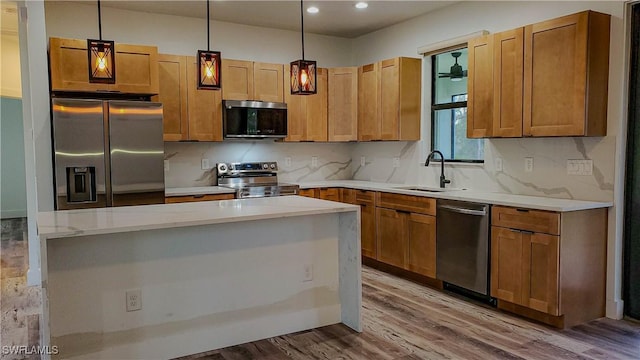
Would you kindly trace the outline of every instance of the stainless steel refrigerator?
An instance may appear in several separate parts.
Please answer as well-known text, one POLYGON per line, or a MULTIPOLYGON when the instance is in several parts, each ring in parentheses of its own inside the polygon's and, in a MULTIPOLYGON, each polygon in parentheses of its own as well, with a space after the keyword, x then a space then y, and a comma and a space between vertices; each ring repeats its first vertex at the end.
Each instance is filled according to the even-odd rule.
POLYGON ((53 98, 52 103, 52 112, 56 206, 57 210, 164 203, 164 152, 162 114, 162 104, 142 101, 96 100, 53 98))

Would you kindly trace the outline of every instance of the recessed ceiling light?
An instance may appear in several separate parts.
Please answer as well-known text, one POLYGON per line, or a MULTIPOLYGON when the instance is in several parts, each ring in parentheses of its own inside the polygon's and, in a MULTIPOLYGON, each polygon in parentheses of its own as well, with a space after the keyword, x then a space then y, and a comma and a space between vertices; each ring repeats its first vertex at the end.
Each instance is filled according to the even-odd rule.
POLYGON ((317 7, 313 6, 307 8, 307 12, 311 14, 315 14, 319 12, 319 9, 317 7))
POLYGON ((368 3, 364 2, 359 2, 355 4, 355 7, 358 9, 366 9, 368 7, 368 3))

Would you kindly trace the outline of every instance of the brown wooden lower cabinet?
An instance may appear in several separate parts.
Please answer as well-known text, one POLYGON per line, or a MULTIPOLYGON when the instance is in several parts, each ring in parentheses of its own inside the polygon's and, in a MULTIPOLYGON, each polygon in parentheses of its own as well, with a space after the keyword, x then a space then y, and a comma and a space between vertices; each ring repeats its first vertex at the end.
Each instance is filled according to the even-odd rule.
POLYGON ((339 202, 341 201, 341 192, 339 188, 320 188, 319 194, 319 198, 325 200, 327 200, 339 202))
POLYGON ((557 327, 568 327, 604 316, 605 310, 606 243, 607 209, 598 209, 560 213, 533 211, 529 214, 526 209, 518 209, 517 219, 513 219, 516 210, 495 205, 492 210, 491 275, 491 295, 497 298, 499 308, 541 321, 557 327), (535 232, 527 229, 540 225, 541 219, 553 219, 553 226, 543 225, 542 229, 551 233, 535 232), (506 218, 500 214, 510 214, 507 222, 521 228, 507 228, 496 224, 506 223, 506 218))
POLYGON ((224 200, 235 199, 235 194, 231 193, 229 194, 213 194, 201 195, 179 196, 173 196, 165 198, 165 203, 179 203, 188 202, 209 201, 224 200))
POLYGON ((406 212, 401 210, 389 209, 378 207, 376 213, 378 250, 376 259, 381 262, 433 278, 436 274, 436 222, 434 216, 406 212))
POLYGON ((420 214, 411 213, 406 216, 407 246, 406 269, 432 278, 436 277, 436 217, 420 214))
POLYGON ((318 198, 319 196, 318 189, 312 188, 308 189, 299 189, 298 194, 300 196, 302 196, 314 198, 318 198))

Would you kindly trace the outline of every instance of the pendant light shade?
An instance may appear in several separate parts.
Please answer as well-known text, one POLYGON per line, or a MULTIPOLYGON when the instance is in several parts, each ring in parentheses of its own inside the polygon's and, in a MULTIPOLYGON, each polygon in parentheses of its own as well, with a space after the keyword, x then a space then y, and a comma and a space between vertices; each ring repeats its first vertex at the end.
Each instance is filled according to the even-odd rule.
POLYGON ((301 25, 301 31, 302 59, 291 62, 290 66, 291 92, 292 95, 311 95, 317 93, 316 84, 316 61, 309 60, 305 60, 304 51, 304 25, 303 4, 303 0, 301 0, 300 3, 301 25))
POLYGON ((221 88, 221 53, 218 51, 210 51, 210 22, 209 18, 210 10, 209 0, 207 0, 207 50, 198 50, 197 54, 198 62, 198 89, 205 89, 216 90, 221 88))
POLYGON ((101 11, 100 0, 98 0, 98 16, 99 36, 99 40, 91 39, 87 40, 89 79, 89 83, 104 83, 111 84, 115 83, 116 78, 115 67, 115 46, 114 41, 102 40, 101 17, 101 11))

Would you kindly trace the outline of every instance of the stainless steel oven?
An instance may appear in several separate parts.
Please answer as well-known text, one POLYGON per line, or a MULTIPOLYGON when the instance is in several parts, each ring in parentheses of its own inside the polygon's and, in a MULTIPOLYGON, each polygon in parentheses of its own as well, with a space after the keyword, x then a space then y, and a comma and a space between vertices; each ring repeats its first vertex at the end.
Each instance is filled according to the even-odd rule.
POLYGON ((218 186, 228 187, 236 190, 236 198, 246 198, 265 197, 289 195, 297 195, 299 191, 299 185, 282 183, 278 182, 277 173, 278 167, 276 162, 249 162, 245 163, 218 163, 216 167, 217 169, 217 178, 218 186))

